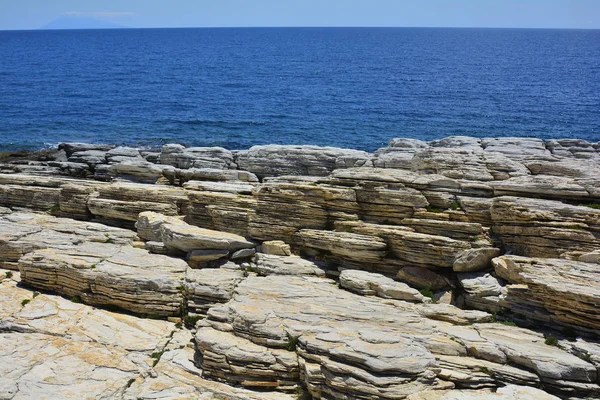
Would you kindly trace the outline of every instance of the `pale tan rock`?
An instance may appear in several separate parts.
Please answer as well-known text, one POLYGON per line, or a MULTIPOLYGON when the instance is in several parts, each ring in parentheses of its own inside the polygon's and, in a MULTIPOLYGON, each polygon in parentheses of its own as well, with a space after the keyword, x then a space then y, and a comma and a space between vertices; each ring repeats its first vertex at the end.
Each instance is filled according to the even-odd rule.
POLYGON ((380 260, 385 257, 385 251, 387 246, 384 240, 378 237, 357 234, 353 233, 313 230, 300 230, 294 237, 295 242, 300 246, 315 249, 328 251, 342 259, 347 259, 355 262, 366 263, 380 260))
POLYGON ((75 248, 37 250, 22 257, 18 264, 22 281, 32 287, 55 292, 71 297, 78 296, 85 304, 114 306, 140 314, 167 316, 180 315, 184 296, 178 288, 182 286, 187 264, 182 260, 159 255, 151 255, 147 251, 126 246, 108 244, 85 243, 75 248))
POLYGON ((455 260, 453 266, 453 270, 457 272, 468 272, 479 271, 491 267, 491 260, 501 254, 500 250, 497 248, 478 248, 466 250, 459 254, 455 260))
POLYGON ((275 241, 267 241, 263 242, 260 246, 260 252, 266 254, 282 256, 288 256, 292 255, 291 250, 289 245, 282 241, 273 240, 275 241))
POLYGON ((205 314, 210 307, 218 303, 223 303, 231 299, 235 288, 244 278, 243 270, 238 269, 215 268, 195 269, 188 268, 186 272, 185 283, 184 283, 187 301, 187 306, 190 313, 205 314))
POLYGON ((165 215, 151 211, 146 211, 139 214, 135 227, 140 238, 150 241, 158 242, 162 241, 161 226, 166 223, 173 224, 186 224, 178 217, 174 217, 165 215))
POLYGON ((237 250, 244 248, 254 248, 255 244, 238 235, 196 227, 191 225, 177 223, 175 224, 163 223, 160 228, 162 240, 167 247, 189 252, 190 251, 199 249, 206 250, 226 250, 230 251, 237 250))
POLYGON ((389 298, 417 302, 425 302, 428 300, 418 291, 401 282, 397 282, 385 276, 368 272, 355 270, 343 270, 339 277, 341 287, 354 292, 364 295, 373 295, 384 298, 389 298))
POLYGON ((521 285, 517 290, 512 290, 512 286, 508 286, 508 293, 502 298, 504 306, 519 314, 523 314, 532 319, 542 318, 544 322, 549 321, 553 323, 594 332, 600 328, 600 319, 597 310, 600 305, 600 272, 594 264, 558 259, 547 259, 512 256, 502 256, 493 260, 495 273, 512 284, 521 285))
POLYGON ((318 265, 308 260, 303 259, 297 256, 280 256, 269 254, 256 253, 254 260, 254 264, 252 268, 260 275, 266 276, 269 275, 304 275, 325 276, 325 271, 318 265))

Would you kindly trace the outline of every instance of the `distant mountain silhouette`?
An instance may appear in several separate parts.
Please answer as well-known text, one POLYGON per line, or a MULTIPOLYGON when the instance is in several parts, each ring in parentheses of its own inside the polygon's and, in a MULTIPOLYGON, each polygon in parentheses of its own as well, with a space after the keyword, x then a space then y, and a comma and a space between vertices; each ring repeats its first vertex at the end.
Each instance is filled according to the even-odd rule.
POLYGON ((73 29, 106 29, 125 28, 125 26, 119 25, 111 22, 98 19, 93 17, 81 16, 61 16, 48 24, 40 28, 46 30, 73 29))

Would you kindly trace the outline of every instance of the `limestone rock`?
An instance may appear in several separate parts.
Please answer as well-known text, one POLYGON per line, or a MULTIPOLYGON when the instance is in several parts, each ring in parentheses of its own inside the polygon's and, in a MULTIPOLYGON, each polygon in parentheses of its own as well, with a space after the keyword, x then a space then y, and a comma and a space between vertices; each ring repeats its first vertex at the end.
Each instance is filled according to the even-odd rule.
POLYGON ((228 256, 230 252, 226 249, 219 249, 217 250, 193 250, 188 253, 186 258, 189 265, 193 268, 200 268, 204 265, 211 261, 217 260, 228 256))
POLYGON ((175 144, 168 144, 161 147, 160 164, 169 165, 182 169, 199 168, 229 169, 233 162, 233 156, 230 151, 219 147, 200 147, 186 148, 183 146, 175 144))
POLYGON ((557 324, 595 332, 600 328, 600 319, 597 310, 600 305, 600 270, 593 264, 557 259, 530 258, 515 256, 502 256, 493 260, 495 271, 498 276, 515 285, 514 291, 511 286, 507 286, 508 291, 503 300, 505 306, 515 313, 522 314, 532 319, 539 319, 557 324), (520 284, 525 286, 516 286, 520 284))
POLYGON ((202 354, 202 368, 204 372, 204 376, 234 384, 252 388, 279 388, 284 391, 293 391, 296 387, 299 373, 296 353, 282 349, 270 349, 257 345, 246 339, 238 337, 232 334, 218 331, 209 327, 199 329, 196 335, 195 340, 198 349, 202 354))
POLYGON ((19 268, 23 282, 32 287, 78 298, 85 303, 94 305, 113 306, 136 313, 164 316, 180 315, 184 297, 179 289, 183 280, 187 266, 185 261, 159 255, 151 255, 147 251, 126 246, 119 246, 111 244, 85 243, 78 247, 38 250, 23 256, 19 262, 19 268))
POLYGON ((135 226, 139 237, 146 240, 158 242, 162 241, 161 226, 166 223, 174 225, 180 224, 185 225, 184 221, 177 217, 168 216, 150 211, 149 211, 139 213, 135 226))
POLYGON ((386 255, 385 250, 387 246, 384 240, 378 237, 363 235, 352 233, 303 229, 294 236, 296 243, 303 247, 327 251, 340 258, 362 263, 366 263, 380 260, 386 255))
POLYGON ((257 177, 253 173, 246 171, 208 168, 172 169, 165 168, 163 171, 163 175, 173 184, 176 182, 181 185, 186 182, 191 181, 229 181, 250 182, 254 183, 259 181, 257 177))
POLYGON ((187 299, 187 303, 189 312, 197 314, 206 314, 207 310, 215 304, 227 302, 233 295, 235 287, 243 280, 244 276, 243 272, 239 269, 216 268, 194 269, 188 268, 186 274, 184 283, 187 299))
POLYGON ((254 146, 246 152, 239 155, 237 161, 240 168, 251 172, 262 178, 268 176, 295 175, 325 176, 335 169, 362 166, 369 158, 369 154, 361 151, 328 147, 308 146, 293 146, 269 145, 267 146, 254 146))
POLYGON ((177 223, 175 224, 164 223, 160 226, 162 239, 167 247, 177 249, 188 252, 194 250, 224 250, 233 251, 245 248, 254 248, 255 244, 238 235, 196 227, 191 225, 177 223))
POLYGON ((500 250, 497 248, 479 248, 475 249, 470 249, 463 252, 455 259, 453 266, 453 270, 457 272, 464 272, 479 271, 491 267, 491 260, 501 254, 500 250))
POLYGON ((375 295, 379 297, 418 302, 426 302, 426 298, 418 291, 401 282, 397 282, 380 274, 376 274, 363 271, 353 270, 343 270, 339 277, 341 287, 354 292, 364 295, 375 295))
POLYGON ((316 264, 312 262, 296 256, 280 256, 269 254, 256 253, 254 260, 256 271, 259 275, 267 276, 268 275, 306 275, 325 276, 325 271, 316 264))
POLYGON ((279 240, 272 241, 267 241, 263 242, 260 246, 260 252, 266 254, 282 256, 291 256, 291 251, 290 246, 284 242, 279 240))

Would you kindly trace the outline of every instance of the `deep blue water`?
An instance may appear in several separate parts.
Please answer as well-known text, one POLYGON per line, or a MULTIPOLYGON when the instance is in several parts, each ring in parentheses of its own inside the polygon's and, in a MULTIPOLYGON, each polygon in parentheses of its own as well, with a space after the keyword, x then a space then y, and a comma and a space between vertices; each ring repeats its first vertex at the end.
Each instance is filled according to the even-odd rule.
POLYGON ((233 149, 268 143, 330 145, 371 151, 386 144, 391 137, 409 137, 430 140, 451 135, 492 136, 531 136, 545 138, 582 138, 600 141, 600 30, 566 30, 393 28, 257 28, 253 29, 173 29, 53 31, 0 31, 0 150, 38 148, 63 141, 80 141, 155 146, 172 141, 196 146, 217 145, 233 149))

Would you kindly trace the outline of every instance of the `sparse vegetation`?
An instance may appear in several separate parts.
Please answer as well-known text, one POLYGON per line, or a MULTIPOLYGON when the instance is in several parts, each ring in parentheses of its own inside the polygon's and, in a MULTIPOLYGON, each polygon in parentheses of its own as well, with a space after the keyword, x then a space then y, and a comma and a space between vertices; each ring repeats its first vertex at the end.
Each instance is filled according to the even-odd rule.
POLYGON ((30 303, 30 300, 29 299, 25 299, 21 301, 21 305, 24 307, 25 306, 29 303, 30 303))
POLYGON ((40 292, 36 291, 34 291, 33 294, 33 298, 35 298, 40 295, 40 292))
POLYGON ((428 212, 435 213, 440 213, 443 211, 439 208, 434 206, 427 206, 426 209, 428 212))
POLYGON ((586 204, 579 204, 579 206, 582 206, 595 209, 600 209, 600 204, 598 203, 590 203, 586 204))
POLYGON ((428 289, 422 289, 419 291, 424 297, 428 297, 429 298, 435 303, 434 293, 432 290, 428 289))
POLYGON ((517 326, 517 324, 515 322, 507 320, 500 320, 502 321, 497 321, 498 323, 508 326, 517 326))
POLYGON ((185 316, 183 319, 184 326, 188 329, 195 329, 196 323, 204 317, 200 316, 193 316, 187 315, 189 316, 185 316))
POLYGON ((52 215, 56 215, 60 213, 60 208, 59 204, 55 204, 47 211, 52 215))
POLYGON ((583 360, 587 362, 592 362, 591 357, 592 356, 588 353, 584 353, 586 354, 579 354, 578 357, 583 360))
POLYGON ((554 346, 558 347, 558 339, 554 337, 550 336, 545 339, 545 344, 550 346, 554 346))
POLYGON ((462 208, 459 202, 458 201, 454 201, 450 204, 449 208, 452 210, 462 210, 462 208))
POLYGON ((97 267, 97 265, 96 264, 92 264, 90 267, 90 269, 96 269, 97 267))
POLYGON ((480 373, 481 372, 489 376, 493 376, 493 373, 488 369, 490 368, 485 367, 481 367, 480 369, 480 373))
POLYGON ((71 297, 70 301, 74 303, 80 304, 83 303, 83 302, 80 296, 78 295, 74 295, 76 296, 71 297))
POLYGON ((288 340, 285 347, 287 351, 295 351, 297 346, 299 342, 299 337, 295 336, 288 336, 288 340))
POLYGON ((163 351, 157 352, 155 352, 151 354, 151 358, 153 358, 154 359, 152 367, 154 367, 157 365, 161 358, 164 353, 164 349, 163 351))
POLYGON ((105 234, 106 239, 105 242, 105 243, 114 244, 114 240, 113 239, 109 234, 105 234))
POLYGON ((13 273, 11 271, 7 271, 5 274, 5 276, 7 279, 11 279, 13 277, 13 273))

